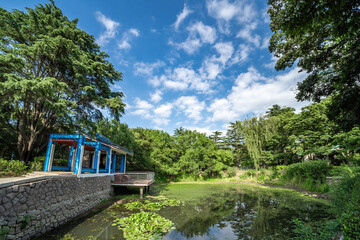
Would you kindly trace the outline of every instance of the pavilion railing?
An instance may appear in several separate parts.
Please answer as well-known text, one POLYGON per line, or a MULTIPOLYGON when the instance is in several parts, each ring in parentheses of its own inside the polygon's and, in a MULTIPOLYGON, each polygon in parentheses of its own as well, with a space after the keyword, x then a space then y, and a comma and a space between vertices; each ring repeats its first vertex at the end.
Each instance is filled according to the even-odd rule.
POLYGON ((137 180, 150 180, 150 181, 154 180, 155 174, 154 172, 137 172, 133 171, 135 172, 127 172, 123 174, 119 174, 114 176, 116 182, 127 182, 137 180))

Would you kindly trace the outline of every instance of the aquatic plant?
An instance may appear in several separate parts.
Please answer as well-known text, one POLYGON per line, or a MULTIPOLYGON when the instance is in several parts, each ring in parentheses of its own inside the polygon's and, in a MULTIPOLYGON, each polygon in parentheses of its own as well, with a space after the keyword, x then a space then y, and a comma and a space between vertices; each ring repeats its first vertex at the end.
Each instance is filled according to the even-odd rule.
POLYGON ((165 205, 163 203, 159 202, 149 202, 151 203, 147 203, 144 207, 146 208, 144 209, 151 210, 159 210, 165 207, 165 205))
POLYGON ((129 210, 134 210, 143 208, 144 206, 142 202, 136 201, 137 202, 132 202, 124 204, 124 207, 129 210))
POLYGON ((169 206, 179 206, 181 205, 181 201, 177 200, 176 200, 168 199, 170 200, 165 200, 163 203, 164 205, 169 206))
POLYGON ((124 232, 124 237, 127 239, 146 239, 153 238, 154 236, 166 233, 171 229, 172 229, 173 223, 171 220, 166 219, 155 213, 151 212, 142 212, 133 214, 128 217, 124 218, 117 218, 112 225, 116 226, 124 232))

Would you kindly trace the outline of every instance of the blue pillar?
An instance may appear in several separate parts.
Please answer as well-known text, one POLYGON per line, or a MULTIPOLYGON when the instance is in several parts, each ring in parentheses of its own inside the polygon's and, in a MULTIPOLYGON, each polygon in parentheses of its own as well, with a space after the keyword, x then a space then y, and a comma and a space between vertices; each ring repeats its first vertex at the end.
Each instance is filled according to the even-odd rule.
POLYGON ((121 154, 121 161, 120 168, 120 172, 123 173, 125 172, 125 155, 121 154))
POLYGON ((95 147, 94 156, 95 154, 94 159, 94 168, 96 169, 96 173, 98 173, 98 165, 99 157, 99 153, 101 150, 101 143, 97 143, 95 147))
POLYGON ((80 164, 82 163, 82 150, 81 152, 83 145, 84 147, 85 137, 83 136, 81 136, 78 141, 77 145, 76 154, 75 164, 74 171, 75 174, 80 174, 81 168, 80 164), (79 170, 80 168, 80 172, 79 170))
POLYGON ((47 148, 46 156, 45 158, 44 171, 47 172, 48 170, 51 152, 51 148, 53 143, 53 141, 49 140, 47 148))
POLYGON ((71 170, 73 156, 74 147, 72 146, 71 145, 70 151, 68 165, 70 172, 71 170))
POLYGON ((117 156, 116 152, 113 152, 112 159, 112 172, 115 173, 116 168, 116 164, 117 156))
POLYGON ((109 172, 110 168, 111 156, 111 148, 108 148, 107 153, 106 167, 106 171, 109 172))

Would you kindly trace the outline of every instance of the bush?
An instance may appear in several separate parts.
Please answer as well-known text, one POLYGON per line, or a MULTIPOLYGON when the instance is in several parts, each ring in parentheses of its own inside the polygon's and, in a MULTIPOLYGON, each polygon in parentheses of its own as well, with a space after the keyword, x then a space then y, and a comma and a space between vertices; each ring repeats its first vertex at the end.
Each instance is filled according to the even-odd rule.
POLYGON ((26 173, 28 168, 23 161, 15 160, 8 160, 0 159, 0 176, 18 176, 26 173))
POLYGON ((326 176, 329 172, 331 168, 326 160, 313 160, 313 161, 297 163, 289 165, 285 170, 285 173, 280 177, 283 181, 294 185, 298 185, 308 190, 321 192, 325 192, 329 189, 326 183, 326 176))
POLYGON ((360 173, 353 173, 349 175, 344 175, 337 186, 333 189, 332 196, 334 200, 334 204, 338 220, 341 226, 345 239, 360 239, 360 190, 360 173))
POLYGON ((314 161, 304 162, 292 164, 287 167, 283 176, 284 179, 290 181, 295 177, 300 181, 304 182, 308 178, 312 179, 321 183, 325 183, 326 181, 326 176, 330 170, 330 166, 326 160, 312 160, 314 161))
POLYGON ((352 173, 360 173, 360 167, 350 167, 346 165, 342 165, 344 166, 334 166, 329 172, 329 176, 343 176, 350 175, 352 173))

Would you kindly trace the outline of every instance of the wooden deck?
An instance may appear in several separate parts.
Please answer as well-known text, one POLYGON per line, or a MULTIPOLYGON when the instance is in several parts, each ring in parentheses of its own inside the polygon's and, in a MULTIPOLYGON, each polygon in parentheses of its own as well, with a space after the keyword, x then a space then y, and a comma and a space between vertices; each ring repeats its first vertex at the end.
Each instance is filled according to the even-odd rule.
POLYGON ((154 179, 154 173, 152 172, 127 172, 124 174, 120 174, 114 175, 114 180, 112 183, 113 186, 130 186, 147 187, 152 184, 155 180, 154 179))
POLYGON ((154 180, 136 179, 129 179, 131 180, 123 181, 115 181, 111 183, 111 185, 118 186, 135 186, 146 187, 150 185, 154 182, 154 180))

